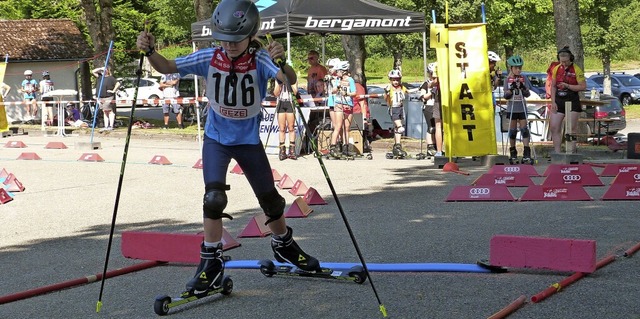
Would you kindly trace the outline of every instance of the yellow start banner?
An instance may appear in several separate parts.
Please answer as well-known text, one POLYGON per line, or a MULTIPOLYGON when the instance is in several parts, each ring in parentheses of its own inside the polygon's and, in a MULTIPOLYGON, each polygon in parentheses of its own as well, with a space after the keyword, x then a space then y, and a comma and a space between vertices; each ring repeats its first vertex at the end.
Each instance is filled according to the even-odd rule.
MULTIPOLYGON (((8 129, 8 123, 6 115, 5 105, 3 103, 3 99, 1 93, 0 95, 0 132, 7 131, 8 129)), ((3 83, 4 78, 6 69, 6 62, 0 62, 0 84, 3 83)))
POLYGON ((492 98, 492 88, 489 77, 485 24, 466 24, 446 25, 431 24, 431 46, 435 47, 437 56, 442 104, 442 110, 445 147, 445 152, 448 157, 480 156, 492 154, 497 154, 494 113, 492 98), (449 42, 439 43, 438 39, 449 42), (434 43, 434 33, 438 37, 434 43))

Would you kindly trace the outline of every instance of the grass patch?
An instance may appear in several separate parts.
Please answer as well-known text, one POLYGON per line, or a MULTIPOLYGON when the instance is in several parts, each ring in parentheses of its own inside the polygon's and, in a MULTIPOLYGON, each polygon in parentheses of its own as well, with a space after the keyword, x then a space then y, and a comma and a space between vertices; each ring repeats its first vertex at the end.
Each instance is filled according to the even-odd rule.
POLYGON ((640 104, 632 104, 634 105, 629 105, 625 107, 626 117, 626 119, 640 119, 640 104))

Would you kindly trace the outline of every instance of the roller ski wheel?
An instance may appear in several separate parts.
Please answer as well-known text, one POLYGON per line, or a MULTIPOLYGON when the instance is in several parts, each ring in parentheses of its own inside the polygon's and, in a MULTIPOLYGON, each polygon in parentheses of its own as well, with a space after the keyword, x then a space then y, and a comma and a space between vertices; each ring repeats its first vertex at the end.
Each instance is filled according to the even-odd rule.
POLYGON ((372 160, 373 159, 373 155, 370 153, 369 152, 366 156, 367 161, 368 160, 372 160))
POLYGON ((431 158, 426 155, 428 154, 420 153, 419 154, 415 154, 417 155, 415 156, 417 160, 423 160, 429 158, 431 158))
POLYGON ((309 277, 327 279, 332 279, 346 281, 352 281, 359 284, 363 284, 366 280, 367 276, 362 266, 354 266, 347 270, 335 270, 328 268, 322 268, 318 271, 312 272, 303 270, 293 265, 287 264, 277 265, 276 266, 272 260, 260 260, 260 270, 263 275, 267 277, 281 276, 304 277, 309 277))
POLYGON ((223 295, 228 295, 232 293, 233 289, 233 282, 230 276, 224 276, 220 287, 208 290, 197 294, 192 291, 185 291, 177 297, 171 297, 167 295, 163 295, 156 297, 154 304, 154 312, 158 315, 162 316, 167 315, 170 309, 191 302, 220 293, 223 295))
POLYGON ((402 156, 403 155, 397 155, 391 152, 385 154, 386 159, 406 159, 407 157, 406 155, 402 156))

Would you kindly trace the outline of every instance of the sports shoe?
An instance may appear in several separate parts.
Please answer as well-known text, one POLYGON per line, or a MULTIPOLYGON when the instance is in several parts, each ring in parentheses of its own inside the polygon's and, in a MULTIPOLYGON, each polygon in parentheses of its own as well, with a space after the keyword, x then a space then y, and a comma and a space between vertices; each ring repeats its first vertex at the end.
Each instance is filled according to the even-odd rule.
POLYGON ((279 160, 283 161, 284 160, 288 158, 286 151, 286 147, 283 145, 282 145, 278 148, 280 148, 279 155, 279 160))
POLYGON ((203 242, 201 245, 201 260, 195 275, 186 285, 186 290, 191 291, 195 294, 206 292, 207 290, 217 288, 221 286, 221 282, 224 274, 223 246, 221 242, 215 247, 206 247, 203 242))
POLYGON ((291 144, 289 147, 288 158, 291 159, 296 160, 297 158, 295 151, 295 148, 294 144, 291 144))
POLYGON ((271 236, 271 246, 276 260, 280 262, 286 262, 294 265, 302 270, 311 272, 320 270, 319 260, 305 253, 298 245, 292 237, 292 229, 287 226, 287 233, 282 237, 271 236))

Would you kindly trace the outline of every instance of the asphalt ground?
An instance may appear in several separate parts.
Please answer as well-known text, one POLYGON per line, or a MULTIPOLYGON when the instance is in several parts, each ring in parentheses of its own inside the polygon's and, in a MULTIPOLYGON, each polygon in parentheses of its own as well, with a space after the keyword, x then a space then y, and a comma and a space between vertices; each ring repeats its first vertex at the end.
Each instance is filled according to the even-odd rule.
MULTIPOLYGON (((468 185, 488 169, 467 158, 457 162, 470 176, 441 171, 429 160, 385 160, 385 148, 374 149, 373 160, 325 161, 328 172, 365 260, 369 263, 449 263, 472 264, 489 256, 490 237, 499 234, 596 240, 598 260, 614 253, 617 260, 539 303, 528 302, 508 318, 640 318, 640 255, 624 258, 622 252, 640 242, 637 203, 628 201, 599 201, 608 187, 585 187, 595 201, 571 202, 444 202, 456 185, 468 185)), ((0 148, 0 167, 14 174, 27 189, 0 208, 0 296, 102 273, 120 173, 125 139, 121 131, 94 137, 103 149, 93 151, 74 149, 77 142, 89 142, 89 136, 69 137, 46 137, 35 133, 1 139, 3 145, 10 141, 23 141, 28 148, 0 148), (78 161, 82 154, 96 152, 105 162, 78 161), (23 152, 36 152, 43 160, 16 160, 23 152), (45 149, 50 141, 63 142, 69 149, 45 149)), ((108 270, 131 266, 144 261, 123 258, 120 248, 122 231, 157 231, 195 234, 201 230, 202 170, 191 168, 199 158, 199 145, 194 139, 154 139, 135 135, 131 138, 108 270), (156 155, 165 155, 173 165, 154 165, 147 163, 156 155)), ((506 273, 414 272, 371 272, 373 282, 390 318, 486 318, 522 295, 529 298, 573 273, 544 270, 512 269, 506 273)), ((339 281, 289 277, 266 278, 257 270, 226 270, 235 282, 231 296, 214 296, 169 311, 171 318, 382 318, 370 281, 362 285, 339 281)), ((195 266, 172 263, 108 279, 103 290, 101 313, 95 313, 101 285, 96 282, 0 305, 0 318, 153 318, 154 297, 165 294, 178 295, 195 271, 195 266)), ((270 155, 272 168, 317 189, 329 205, 311 207, 315 210, 306 218, 287 220, 300 246, 324 262, 358 262, 357 255, 319 164, 312 156, 282 162, 270 155)), ((224 225, 233 236, 239 234, 260 209, 243 175, 229 174, 228 211, 235 218, 224 225)), ((272 258, 268 238, 239 238, 241 246, 225 253, 236 261, 272 258)), ((510 188, 515 198, 523 195, 525 188, 510 188)), ((535 168, 542 174, 548 164, 544 161, 535 168)), ((281 190, 289 205, 295 197, 281 190)), ((602 158, 619 155, 602 150, 602 158)), ((533 177, 534 183, 542 183, 542 177, 533 177)), ((607 185, 613 178, 601 177, 607 185)))

